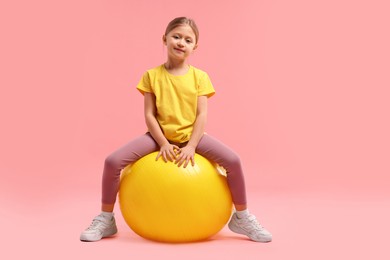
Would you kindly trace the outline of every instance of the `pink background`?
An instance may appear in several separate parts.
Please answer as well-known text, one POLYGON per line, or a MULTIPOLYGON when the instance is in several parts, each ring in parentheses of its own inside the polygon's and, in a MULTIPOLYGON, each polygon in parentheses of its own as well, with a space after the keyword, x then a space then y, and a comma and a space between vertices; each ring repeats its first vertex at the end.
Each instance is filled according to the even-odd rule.
POLYGON ((162 259, 188 259, 213 258, 236 259, 240 256, 268 259, 387 259, 390 255, 387 249, 390 213, 390 138, 389 103, 390 85, 390 3, 385 0, 312 0, 168 1, 83 0, 53 1, 48 0, 26 1, 0 2, 0 87, 0 108, 1 118, 0 153, 1 253, 15 260, 39 255, 43 259, 99 259, 149 256, 162 259), (225 229, 209 242, 180 245, 165 245, 144 240, 128 229, 120 215, 119 206, 115 210, 120 231, 115 239, 106 239, 98 243, 81 243, 78 236, 99 210, 101 172, 105 156, 122 144, 144 132, 143 97, 134 89, 144 71, 165 62, 166 56, 161 37, 168 22, 175 17, 184 15, 194 18, 200 29, 200 47, 190 59, 191 64, 208 72, 218 93, 210 100, 207 131, 235 149, 241 156, 246 174, 250 209, 275 236, 271 244, 254 243, 225 229))

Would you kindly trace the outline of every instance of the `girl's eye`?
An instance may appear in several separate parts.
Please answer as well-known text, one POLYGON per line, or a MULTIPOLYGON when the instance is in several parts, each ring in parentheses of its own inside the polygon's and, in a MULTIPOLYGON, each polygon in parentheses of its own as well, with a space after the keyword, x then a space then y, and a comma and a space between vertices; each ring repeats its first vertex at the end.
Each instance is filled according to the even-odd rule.
POLYGON ((178 39, 179 39, 179 36, 175 36, 177 35, 173 36, 173 38, 178 39))
POLYGON ((187 40, 187 43, 192 43, 192 41, 191 40, 187 40))

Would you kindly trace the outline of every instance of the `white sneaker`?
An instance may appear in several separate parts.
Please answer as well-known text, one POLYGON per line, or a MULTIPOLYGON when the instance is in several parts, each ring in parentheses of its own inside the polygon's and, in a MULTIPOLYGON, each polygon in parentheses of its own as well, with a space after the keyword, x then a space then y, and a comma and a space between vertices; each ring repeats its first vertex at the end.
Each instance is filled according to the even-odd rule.
POLYGON ((232 216, 228 226, 230 230, 236 233, 241 234, 248 236, 251 240, 258 242, 271 242, 272 240, 272 234, 259 224, 255 216, 251 214, 247 216, 242 218, 238 218, 236 213, 235 212, 232 216))
POLYGON ((113 235, 117 233, 117 229, 115 220, 114 216, 109 220, 103 216, 101 215, 97 215, 93 220, 91 225, 85 230, 81 233, 80 238, 81 241, 97 241, 103 238, 103 237, 107 237, 113 235))

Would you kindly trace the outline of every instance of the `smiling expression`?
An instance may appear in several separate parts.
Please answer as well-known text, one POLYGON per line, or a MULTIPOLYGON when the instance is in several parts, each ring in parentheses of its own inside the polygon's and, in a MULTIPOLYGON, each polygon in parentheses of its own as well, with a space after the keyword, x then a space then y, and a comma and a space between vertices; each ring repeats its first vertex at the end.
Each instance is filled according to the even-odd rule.
POLYGON ((167 48, 169 58, 174 59, 182 60, 187 58, 197 47, 196 38, 195 34, 191 27, 187 25, 180 25, 172 30, 166 35, 163 36, 163 41, 167 48))

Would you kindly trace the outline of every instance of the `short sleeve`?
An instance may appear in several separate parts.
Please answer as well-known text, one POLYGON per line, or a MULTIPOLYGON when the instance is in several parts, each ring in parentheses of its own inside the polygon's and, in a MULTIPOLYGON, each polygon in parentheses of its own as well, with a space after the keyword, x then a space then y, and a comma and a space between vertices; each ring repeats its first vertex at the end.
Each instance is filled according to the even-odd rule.
POLYGON ((198 87, 198 96, 202 96, 207 95, 205 96, 210 97, 214 95, 215 94, 215 90, 207 73, 204 72, 204 73, 200 79, 198 87))
POLYGON ((136 88, 143 94, 146 92, 152 93, 153 92, 152 90, 150 77, 148 72, 145 72, 138 84, 136 88))

